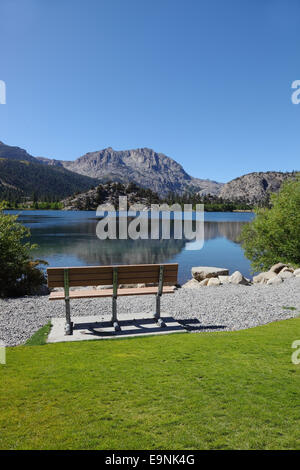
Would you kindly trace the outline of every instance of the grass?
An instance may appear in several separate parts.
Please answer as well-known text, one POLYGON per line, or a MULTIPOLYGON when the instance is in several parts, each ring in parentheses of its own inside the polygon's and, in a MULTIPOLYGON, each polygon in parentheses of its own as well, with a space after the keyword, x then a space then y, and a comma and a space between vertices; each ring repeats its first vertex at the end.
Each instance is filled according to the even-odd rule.
POLYGON ((0 449, 9 449, 300 449, 299 414, 300 366, 291 363, 292 342, 300 337, 300 319, 292 319, 242 331, 199 334, 182 334, 130 339, 49 344, 42 346, 21 346, 7 349, 7 364, 0 367, 0 449))
POLYGON ((51 329, 51 322, 50 322, 36 332, 33 336, 26 341, 26 345, 31 346, 40 346, 46 344, 46 341, 51 329))

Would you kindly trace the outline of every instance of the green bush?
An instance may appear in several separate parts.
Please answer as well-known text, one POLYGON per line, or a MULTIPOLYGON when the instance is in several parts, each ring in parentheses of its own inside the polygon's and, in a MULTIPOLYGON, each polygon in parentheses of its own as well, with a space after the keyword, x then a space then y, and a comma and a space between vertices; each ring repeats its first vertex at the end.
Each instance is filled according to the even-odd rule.
POLYGON ((271 204, 271 208, 267 209, 256 209, 256 218, 249 224, 245 225, 242 231, 241 240, 245 253, 246 257, 251 260, 251 264, 254 271, 267 270, 275 263, 281 262, 296 266, 300 266, 300 175, 298 174, 296 178, 283 184, 278 194, 272 194, 270 200, 271 204))
POLYGON ((35 293, 41 285, 45 283, 45 277, 43 273, 38 267, 38 265, 47 263, 41 260, 33 260, 31 256, 31 251, 37 246, 25 241, 30 237, 29 229, 17 222, 18 216, 3 213, 4 205, 0 206, 0 297, 11 296, 16 296, 35 293))

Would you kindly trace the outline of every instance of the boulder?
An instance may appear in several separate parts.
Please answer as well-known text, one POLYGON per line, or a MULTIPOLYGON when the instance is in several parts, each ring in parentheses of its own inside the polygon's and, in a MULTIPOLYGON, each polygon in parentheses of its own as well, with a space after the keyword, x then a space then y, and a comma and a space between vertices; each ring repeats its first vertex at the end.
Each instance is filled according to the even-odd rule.
POLYGON ((201 287, 200 283, 194 279, 190 279, 190 280, 186 282, 186 283, 182 285, 182 288, 185 288, 192 289, 201 287))
POLYGON ((229 275, 229 270, 224 268, 212 267, 200 266, 198 267, 192 267, 192 274, 193 278, 199 281, 201 281, 207 278, 216 278, 221 275, 229 275))
POLYGON ((236 284, 249 285, 249 283, 247 279, 238 271, 236 271, 230 276, 229 281, 232 284, 236 284))
POLYGON ((291 267, 285 267, 279 272, 281 273, 285 272, 289 272, 294 273, 294 269, 291 267))
POLYGON ((207 286, 208 282, 209 282, 209 278, 207 278, 201 281, 200 282, 199 284, 202 286, 207 286))
POLYGON ((289 271, 286 271, 282 272, 282 271, 278 274, 278 278, 279 277, 283 279, 289 279, 294 277, 294 274, 293 273, 289 271))
POLYGON ((212 278, 209 278, 207 285, 208 286, 217 286, 221 285, 221 283, 219 279, 215 277, 210 277, 212 278))
POLYGON ((267 281, 277 276, 275 272, 273 271, 269 271, 267 272, 263 272, 259 274, 258 275, 253 277, 253 283, 267 283, 267 281))
POLYGON ((294 274, 295 276, 299 276, 300 274, 300 268, 296 269, 295 268, 294 274))
POLYGON ((278 263, 274 265, 270 268, 270 270, 268 271, 278 274, 283 268, 288 267, 286 264, 282 263, 278 263))
POLYGON ((282 283, 283 281, 283 279, 281 277, 277 276, 276 277, 269 279, 266 284, 269 285, 277 285, 282 283))
MULTIPOLYGON (((218 276, 219 281, 220 279, 221 284, 228 284, 230 281, 230 277, 228 274, 227 276, 221 275, 222 276, 218 276)), ((204 282, 203 280, 202 282, 204 282)))

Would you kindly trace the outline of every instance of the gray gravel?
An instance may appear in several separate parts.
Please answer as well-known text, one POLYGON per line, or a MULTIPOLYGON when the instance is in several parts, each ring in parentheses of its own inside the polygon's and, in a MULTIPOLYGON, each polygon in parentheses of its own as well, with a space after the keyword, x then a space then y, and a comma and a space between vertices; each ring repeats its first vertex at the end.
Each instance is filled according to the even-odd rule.
MULTIPOLYGON (((253 327, 275 321, 300 316, 300 278, 294 278, 286 281, 277 286, 257 285, 248 286, 238 285, 224 285, 216 287, 204 287, 196 289, 178 289, 174 295, 163 295, 162 300, 162 312, 166 312, 187 325, 191 331, 230 331, 253 327), (282 308, 284 307, 297 307, 295 311, 282 308)), ((53 317, 64 316, 64 301, 49 301, 47 296, 30 296, 19 298, 0 299, 0 339, 7 345, 13 346, 24 343, 33 333, 43 326, 53 317)), ((103 314, 111 315, 111 298, 85 299, 71 301, 71 307, 72 317, 79 316, 103 314)), ((155 303, 155 296, 134 296, 130 297, 119 297, 118 302, 118 312, 132 314, 140 312, 149 312, 154 311, 155 303)))

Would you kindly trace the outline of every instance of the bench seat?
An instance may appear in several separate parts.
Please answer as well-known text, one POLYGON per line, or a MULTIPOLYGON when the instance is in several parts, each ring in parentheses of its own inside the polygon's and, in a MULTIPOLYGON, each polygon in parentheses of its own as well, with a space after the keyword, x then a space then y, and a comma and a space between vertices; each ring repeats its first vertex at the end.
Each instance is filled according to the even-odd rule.
MULTIPOLYGON (((69 292, 69 298, 72 299, 90 298, 94 298, 113 297, 113 289, 99 289, 101 290, 93 289, 83 289, 81 290, 75 290, 69 292)), ((121 288, 117 290, 117 296, 147 295, 157 295, 157 287, 142 287, 140 288, 121 288)), ((62 290, 58 292, 50 292, 49 300, 65 300, 65 294, 62 290)), ((162 290, 162 294, 172 294, 176 290, 175 286, 163 286, 162 290)))

